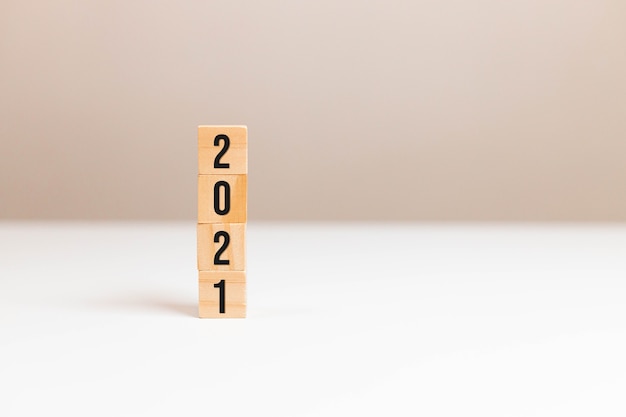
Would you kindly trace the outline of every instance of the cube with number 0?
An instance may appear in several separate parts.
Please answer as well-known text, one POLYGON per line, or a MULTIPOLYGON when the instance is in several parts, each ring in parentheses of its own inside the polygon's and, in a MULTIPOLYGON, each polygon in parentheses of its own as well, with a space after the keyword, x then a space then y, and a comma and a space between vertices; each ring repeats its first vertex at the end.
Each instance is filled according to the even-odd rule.
POLYGON ((198 175, 198 223, 245 223, 247 220, 247 175, 198 175))

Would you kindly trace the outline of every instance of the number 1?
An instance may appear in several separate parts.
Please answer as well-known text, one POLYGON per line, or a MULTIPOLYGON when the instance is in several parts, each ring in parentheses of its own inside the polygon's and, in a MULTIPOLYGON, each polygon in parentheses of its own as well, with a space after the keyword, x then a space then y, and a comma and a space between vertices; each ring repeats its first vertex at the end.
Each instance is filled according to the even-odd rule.
POLYGON ((226 281, 222 280, 218 283, 214 284, 214 288, 219 288, 220 292, 219 306, 220 314, 224 314, 225 312, 225 282, 226 281))

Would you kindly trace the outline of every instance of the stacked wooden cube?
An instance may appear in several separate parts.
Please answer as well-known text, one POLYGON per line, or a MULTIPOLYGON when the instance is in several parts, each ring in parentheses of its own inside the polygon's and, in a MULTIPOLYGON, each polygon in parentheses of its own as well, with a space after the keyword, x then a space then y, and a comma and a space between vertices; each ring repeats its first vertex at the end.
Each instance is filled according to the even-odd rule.
POLYGON ((201 318, 246 317, 246 257, 245 250, 247 211, 247 126, 198 126, 198 152, 199 160, 198 193, 197 252, 199 276, 199 314, 201 318))

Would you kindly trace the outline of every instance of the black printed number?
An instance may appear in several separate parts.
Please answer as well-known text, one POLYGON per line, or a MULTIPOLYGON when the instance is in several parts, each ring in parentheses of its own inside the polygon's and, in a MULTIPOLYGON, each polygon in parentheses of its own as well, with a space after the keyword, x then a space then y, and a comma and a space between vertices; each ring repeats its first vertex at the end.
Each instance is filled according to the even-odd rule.
POLYGON ((214 206, 215 212, 219 215, 225 215, 229 213, 230 209, 230 186, 227 182, 223 181, 218 181, 214 187, 214 206), (224 206, 222 209, 221 207, 220 188, 224 188, 224 206))
POLYGON ((220 314, 224 314, 225 312, 225 282, 226 281, 222 280, 218 283, 214 284, 214 288, 219 288, 220 293, 219 300, 219 306, 220 314))
POLYGON ((214 265, 229 265, 230 263, 228 259, 224 260, 225 259, 220 259, 221 256, 227 248, 229 244, 230 238, 229 234, 225 231, 218 231, 214 236, 214 242, 219 244, 220 237, 224 237, 224 241, 222 245, 216 252, 214 258, 214 265))
POLYGON ((230 140, 228 136, 223 134, 220 134, 215 137, 214 142, 214 146, 219 146, 219 144, 222 140, 224 142, 223 146, 219 153, 216 156, 214 162, 214 168, 218 169, 219 168, 229 168, 229 163, 221 163, 221 159, 225 154, 229 148, 230 144, 230 140))

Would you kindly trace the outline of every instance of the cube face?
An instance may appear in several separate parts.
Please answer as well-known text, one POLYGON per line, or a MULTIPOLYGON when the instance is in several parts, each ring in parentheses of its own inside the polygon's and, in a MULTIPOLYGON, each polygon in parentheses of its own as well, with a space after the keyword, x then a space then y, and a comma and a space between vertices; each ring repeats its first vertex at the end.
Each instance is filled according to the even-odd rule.
POLYGON ((243 126, 198 126, 198 142, 199 174, 204 175, 241 174, 247 174, 248 170, 247 153, 248 142, 247 139, 247 127, 243 126))
POLYGON ((247 220, 247 175, 198 175, 198 223, 245 223, 247 220))
POLYGON ((246 225, 242 223, 231 223, 229 224, 217 223, 211 224, 200 224, 197 226, 198 262, 198 269, 201 271, 245 271, 245 247, 246 225))
POLYGON ((199 271, 199 318, 244 318, 246 315, 246 275, 244 271, 199 271))

